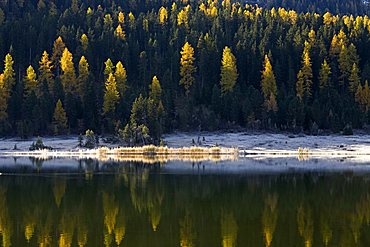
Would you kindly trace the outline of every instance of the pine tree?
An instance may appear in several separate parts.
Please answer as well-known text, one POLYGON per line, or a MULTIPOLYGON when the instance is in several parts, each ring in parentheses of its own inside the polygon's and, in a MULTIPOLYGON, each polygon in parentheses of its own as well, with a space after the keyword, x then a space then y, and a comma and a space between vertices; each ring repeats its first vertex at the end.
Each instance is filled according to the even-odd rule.
POLYGON ((57 135, 63 133, 67 128, 68 119, 67 118, 66 113, 63 107, 61 100, 59 99, 56 104, 56 106, 54 112, 53 118, 54 130, 54 134, 57 135))
POLYGON ((264 67, 262 73, 261 82, 261 86, 265 101, 265 106, 267 109, 267 111, 272 111, 276 112, 278 108, 277 107, 276 97, 277 93, 276 79, 273 70, 271 63, 267 55, 265 55, 264 63, 264 67))
POLYGON ((341 73, 339 78, 342 85, 349 81, 349 78, 351 74, 354 62, 357 66, 359 60, 357 54, 356 48, 352 43, 348 48, 344 45, 342 45, 341 51, 338 58, 339 68, 341 73))
POLYGON ((14 62, 12 56, 9 54, 7 54, 5 58, 4 65, 3 82, 5 90, 7 97, 11 96, 9 95, 12 88, 15 83, 15 73, 13 67, 14 62))
POLYGON ((368 112, 370 109, 370 90, 368 81, 365 81, 365 83, 362 94, 363 94, 362 99, 363 97, 363 103, 365 110, 365 112, 368 112))
POLYGON ((297 75, 296 90, 296 96, 301 100, 303 100, 304 94, 304 78, 302 70, 300 70, 297 75))
POLYGON ((52 63, 49 59, 49 54, 45 51, 44 51, 40 62, 39 63, 39 81, 41 84, 45 82, 47 84, 49 92, 52 96, 54 93, 54 81, 53 77, 52 68, 53 68, 52 63))
POLYGON ((60 35, 55 41, 53 45, 53 49, 52 60, 54 64, 54 68, 56 68, 58 77, 60 73, 60 64, 61 58, 66 47, 60 35))
POLYGON ((168 18, 167 8, 166 10, 166 8, 162 6, 159 10, 158 17, 159 15, 159 23, 163 25, 164 24, 165 24, 168 18))
POLYGON ((7 92, 5 88, 4 81, 4 74, 0 74, 0 122, 1 126, 7 118, 8 117, 7 110, 7 105, 8 107, 7 100, 7 92))
POLYGON ((62 56, 60 62, 63 73, 60 78, 65 91, 66 92, 70 93, 74 93, 76 89, 76 75, 72 55, 67 48, 65 48, 62 56))
POLYGON ((196 68, 194 65, 195 58, 194 57, 194 50, 192 46, 191 46, 187 41, 182 48, 182 51, 180 52, 181 56, 180 63, 180 74, 181 78, 179 84, 184 86, 186 94, 187 95, 188 95, 190 91, 190 87, 191 87, 195 80, 194 75, 192 75, 196 72, 196 68))
POLYGON ((297 81, 296 86, 297 94, 298 98, 302 99, 305 95, 308 98, 310 98, 312 94, 312 89, 313 77, 311 61, 308 49, 305 49, 302 56, 302 67, 297 76, 297 81), (303 88, 303 93, 301 92, 301 88, 303 88))
POLYGON ((349 90, 351 93, 355 93, 361 81, 360 76, 359 77, 360 72, 355 62, 352 67, 351 73, 349 77, 349 90))
POLYGON ((29 96, 33 91, 38 97, 40 94, 38 86, 38 82, 36 78, 36 74, 32 66, 30 65, 27 69, 27 73, 24 79, 24 93, 25 97, 29 96))
POLYGON ((331 69, 329 65, 325 59, 321 66, 321 68, 319 74, 319 83, 320 90, 331 87, 330 86, 330 81, 331 69))
POLYGON ((104 73, 106 79, 110 74, 113 74, 114 66, 110 58, 108 58, 105 63, 105 66, 104 73))
POLYGON ((120 97, 123 97, 124 94, 127 89, 127 75, 126 70, 123 66, 122 62, 119 61, 116 65, 116 69, 114 75, 117 84, 117 88, 120 94, 120 97))
POLYGON ((189 14, 191 9, 190 5, 188 5, 182 9, 178 14, 177 19, 177 23, 179 26, 183 25, 187 28, 185 29, 189 29, 189 14))
POLYGON ((79 62, 79 65, 78 70, 79 74, 78 79, 77 78, 78 84, 77 91, 81 99, 83 98, 85 87, 86 89, 89 78, 89 65, 85 57, 83 56, 82 56, 79 62))
POLYGON ((80 40, 81 45, 83 50, 86 51, 88 47, 89 43, 89 42, 88 38, 86 34, 82 34, 80 40))
POLYGON ((117 89, 117 86, 115 78, 113 74, 111 74, 113 73, 109 74, 108 78, 105 84, 105 90, 103 108, 103 114, 112 113, 116 112, 115 111, 116 105, 120 98, 119 93, 117 89))
POLYGON ((226 46, 223 51, 223 55, 221 65, 221 79, 220 83, 221 87, 221 92, 223 96, 226 93, 232 92, 235 86, 238 76, 236 64, 236 59, 234 55, 232 53, 229 47, 226 46))
POLYGON ((152 80, 152 82, 149 87, 150 89, 149 98, 153 100, 156 105, 158 105, 161 100, 161 97, 162 91, 160 83, 157 77, 155 75, 152 80))
POLYGON ((114 33, 117 38, 121 40, 125 40, 126 39, 126 35, 125 32, 122 27, 121 24, 118 24, 117 28, 116 28, 114 33))
POLYGON ((124 24, 125 17, 123 12, 120 11, 118 15, 118 23, 120 24, 124 24))

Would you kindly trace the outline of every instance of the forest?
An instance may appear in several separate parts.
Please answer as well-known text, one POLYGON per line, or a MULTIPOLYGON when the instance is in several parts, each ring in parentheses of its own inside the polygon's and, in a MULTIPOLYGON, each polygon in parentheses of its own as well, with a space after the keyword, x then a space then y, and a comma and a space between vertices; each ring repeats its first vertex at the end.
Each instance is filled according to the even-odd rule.
POLYGON ((298 12, 315 12, 323 14, 327 12, 334 14, 360 15, 369 14, 370 6, 370 2, 367 0, 261 0, 256 2, 262 6, 269 8, 275 7, 276 8, 281 7, 295 10, 298 12))
POLYGON ((132 143, 159 141, 162 134, 176 130, 191 130, 250 129, 317 133, 318 129, 337 133, 348 127, 361 129, 370 124, 370 21, 364 1, 270 1, 257 4, 226 0, 221 1, 155 0, 138 1, 30 0, 17 0, 0 2, 0 56, 5 61, 0 67, 0 132, 2 136, 21 136, 79 134, 89 130, 102 134, 114 134, 132 143))

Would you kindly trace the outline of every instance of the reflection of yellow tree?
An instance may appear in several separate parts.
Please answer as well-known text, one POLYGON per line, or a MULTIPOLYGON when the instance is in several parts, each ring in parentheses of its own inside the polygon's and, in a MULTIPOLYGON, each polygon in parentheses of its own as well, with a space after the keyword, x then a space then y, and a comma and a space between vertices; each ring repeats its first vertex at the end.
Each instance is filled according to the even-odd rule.
MULTIPOLYGON (((77 239, 78 245, 79 247, 83 247, 86 246, 87 242, 87 233, 88 233, 86 225, 83 221, 83 220, 80 219, 78 222, 77 227, 77 239)), ((81 216, 82 212, 80 210, 79 216, 81 216)))
POLYGON ((193 223, 191 218, 189 212, 187 212, 184 218, 180 222, 180 246, 183 247, 191 247, 195 246, 194 242, 195 236, 195 232, 193 227, 193 223))
POLYGON ((59 207, 61 203, 61 201, 65 193, 66 187, 66 180, 63 178, 59 178, 61 179, 56 179, 54 180, 53 191, 56 204, 59 207))
POLYGON ((105 246, 110 246, 112 242, 112 234, 115 229, 117 216, 119 207, 114 195, 115 194, 108 194, 107 192, 103 192, 102 197, 103 202, 104 220, 105 227, 104 242, 105 246))
POLYGON ((276 226, 278 215, 277 204, 278 200, 278 196, 277 194, 273 194, 273 195, 269 194, 266 198, 265 201, 265 205, 262 217, 262 223, 265 242, 265 244, 267 247, 271 246, 272 240, 273 240, 273 236, 276 226))
POLYGON ((60 228, 59 243, 59 247, 70 247, 72 243, 74 228, 75 223, 74 220, 73 216, 70 213, 64 212, 61 218, 60 223, 60 228))
POLYGON ((313 225, 312 212, 310 208, 306 208, 302 205, 298 208, 297 217, 298 229, 301 236, 304 238, 306 247, 310 247, 312 246, 313 234, 313 225))
POLYGON ((149 169, 145 168, 143 169, 138 170, 140 171, 135 171, 135 173, 129 176, 129 180, 130 194, 132 202, 135 208, 138 212, 141 212, 146 209, 146 193, 145 195, 146 184, 148 179, 149 173, 149 169))
POLYGON ((163 190, 162 191, 160 187, 159 189, 154 191, 150 191, 148 194, 148 210, 153 231, 156 231, 160 222, 161 216, 161 207, 164 195, 163 190))
POLYGON ((238 229, 236 220, 232 212, 227 212, 223 211, 221 215, 221 226, 222 242, 222 246, 225 247, 232 247, 236 246, 237 234, 238 229))
POLYGON ((6 188, 2 186, 0 188, 0 235, 2 235, 2 245, 3 247, 7 247, 11 246, 11 238, 12 230, 11 221, 9 217, 9 213, 7 205, 6 196, 7 188, 6 188))
POLYGON ((326 245, 324 246, 328 246, 328 245, 332 238, 333 233, 326 219, 322 218, 321 221, 321 231, 323 242, 326 245))
POLYGON ((25 239, 29 242, 33 235, 35 230, 36 221, 34 217, 34 212, 33 214, 31 210, 27 210, 25 213, 24 220, 24 233, 25 239))
POLYGON ((117 218, 116 226, 114 230, 115 237, 115 241, 118 247, 120 245, 122 241, 125 236, 126 230, 126 224, 124 215, 124 211, 122 207, 120 207, 117 218))
POLYGON ((362 207, 361 206, 361 202, 357 204, 355 212, 354 211, 351 215, 350 213, 350 226, 353 236, 353 238, 356 244, 357 244, 360 237, 361 228, 364 220, 364 212, 362 207))
POLYGON ((40 225, 39 229, 40 231, 38 235, 38 239, 39 247, 46 247, 51 246, 52 239, 51 238, 50 234, 50 230, 52 226, 52 220, 53 218, 50 212, 49 213, 44 224, 38 224, 40 225))

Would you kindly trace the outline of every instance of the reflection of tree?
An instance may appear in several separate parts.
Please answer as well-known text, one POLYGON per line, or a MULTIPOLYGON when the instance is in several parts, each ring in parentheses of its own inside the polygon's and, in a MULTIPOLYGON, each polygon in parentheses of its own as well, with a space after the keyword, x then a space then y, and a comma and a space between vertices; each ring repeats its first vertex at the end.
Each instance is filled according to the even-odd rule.
POLYGON ((148 190, 147 208, 148 210, 153 231, 156 231, 160 222, 161 216, 161 207, 164 195, 163 188, 161 187, 151 186, 148 190))
POLYGON ((40 171, 42 167, 45 160, 45 159, 38 158, 32 157, 29 158, 32 164, 32 165, 36 167, 38 171, 40 171))
POLYGON ((327 216, 323 216, 322 220, 321 218, 321 222, 320 227, 321 225, 321 231, 323 242, 326 245, 324 246, 328 246, 328 245, 332 238, 333 233, 328 223, 327 219, 323 218, 327 216))
POLYGON ((114 228, 115 241, 118 247, 120 245, 124 238, 126 233, 126 220, 124 212, 124 207, 121 206, 123 205, 118 205, 118 212, 115 229, 114 228))
POLYGON ((59 243, 59 247, 70 247, 72 244, 73 235, 74 231, 74 226, 75 224, 74 219, 70 212, 65 212, 67 211, 63 212, 62 216, 60 220, 60 228, 59 243))
POLYGON ((180 221, 180 246, 183 247, 191 247, 195 246, 194 241, 195 237, 195 233, 192 220, 189 212, 186 212, 186 213, 185 217, 181 220, 180 221))
POLYGON ((35 216, 36 216, 34 211, 28 210, 25 212, 24 219, 24 233, 25 239, 29 242, 33 235, 35 230, 36 222, 35 216))
POLYGON ((0 186, 0 235, 2 235, 2 245, 3 247, 7 247, 11 246, 11 245, 12 223, 10 218, 9 215, 8 207, 6 197, 7 192, 7 188, 3 186, 0 186))
POLYGON ((147 168, 138 168, 136 169, 135 169, 134 173, 129 176, 129 182, 130 194, 132 202, 135 208, 138 212, 143 212, 146 208, 146 185, 149 175, 149 169, 147 168))
POLYGON ((301 236, 304 238, 305 242, 305 246, 308 247, 312 246, 313 234, 313 225, 312 212, 310 208, 306 207, 302 204, 298 209, 297 216, 298 229, 301 236))
POLYGON ((84 215, 84 211, 83 204, 81 204, 79 208, 77 219, 77 239, 78 245, 79 247, 83 247, 86 246, 87 242, 87 237, 88 231, 85 220, 83 217, 84 215))
POLYGON ((273 235, 276 227, 278 215, 277 205, 278 201, 278 195, 276 194, 270 194, 266 197, 265 201, 265 205, 262 217, 262 223, 264 236, 265 240, 265 244, 267 247, 271 246, 272 241, 273 239, 273 235))
POLYGON ((65 178, 57 178, 54 180, 53 191, 56 204, 58 207, 59 208, 63 197, 65 193, 66 187, 66 182, 65 178))
POLYGON ((112 242, 112 234, 115 229, 117 216, 119 208, 114 194, 110 194, 106 192, 103 192, 102 197, 103 202, 104 220, 105 227, 104 242, 105 246, 110 246, 112 242))
POLYGON ((50 233, 52 225, 53 217, 50 211, 48 213, 44 224, 40 225, 40 231, 38 235, 38 239, 39 247, 46 247, 51 246, 52 239, 50 233))
POLYGON ((232 247, 236 246, 237 234, 238 228, 237 223, 234 216, 232 212, 229 212, 223 211, 221 215, 221 226, 222 242, 222 246, 225 247, 232 247))

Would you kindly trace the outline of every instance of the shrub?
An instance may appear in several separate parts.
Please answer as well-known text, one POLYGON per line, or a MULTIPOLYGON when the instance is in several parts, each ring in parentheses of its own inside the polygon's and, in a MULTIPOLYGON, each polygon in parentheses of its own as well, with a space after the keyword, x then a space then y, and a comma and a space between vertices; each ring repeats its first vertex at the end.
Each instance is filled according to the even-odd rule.
POLYGON ((353 135, 353 131, 352 126, 351 124, 347 124, 344 128, 343 131, 343 135, 353 135))
POLYGON ((85 134, 85 138, 86 140, 84 146, 87 148, 91 149, 96 147, 96 140, 94 132, 91 130, 87 130, 85 134))

